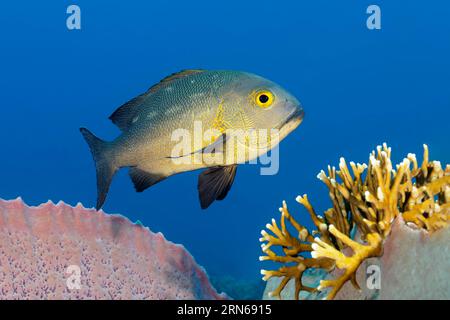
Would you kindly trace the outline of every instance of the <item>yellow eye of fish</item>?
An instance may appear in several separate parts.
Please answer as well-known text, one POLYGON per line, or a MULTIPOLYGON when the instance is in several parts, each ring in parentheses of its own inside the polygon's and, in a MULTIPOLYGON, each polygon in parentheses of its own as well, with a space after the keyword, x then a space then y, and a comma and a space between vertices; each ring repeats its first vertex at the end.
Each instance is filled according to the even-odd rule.
POLYGON ((256 93, 255 98, 255 102, 259 107, 264 108, 270 107, 273 103, 274 99, 274 95, 269 91, 265 90, 264 91, 260 91, 256 93))

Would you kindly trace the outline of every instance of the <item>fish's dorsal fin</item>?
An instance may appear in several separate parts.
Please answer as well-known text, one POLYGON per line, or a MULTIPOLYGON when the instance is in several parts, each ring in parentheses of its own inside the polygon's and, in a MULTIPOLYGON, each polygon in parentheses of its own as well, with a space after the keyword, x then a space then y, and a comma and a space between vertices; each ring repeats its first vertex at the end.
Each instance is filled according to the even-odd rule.
POLYGON ((123 131, 127 130, 132 124, 138 109, 142 104, 149 94, 154 93, 170 84, 173 81, 193 74, 198 73, 204 72, 204 70, 196 69, 187 69, 170 75, 164 78, 158 83, 149 88, 146 92, 132 99, 121 106, 108 118, 123 131))
POLYGON ((109 118, 114 124, 118 126, 120 130, 124 131, 128 129, 133 122, 133 120, 136 114, 138 109, 141 105, 144 100, 145 100, 146 94, 142 94, 127 102, 118 108, 109 118))
POLYGON ((175 80, 186 77, 193 74, 200 73, 204 72, 206 70, 196 69, 187 69, 179 72, 174 73, 164 78, 158 83, 149 88, 148 92, 152 93, 156 92, 162 88, 165 87, 175 80))

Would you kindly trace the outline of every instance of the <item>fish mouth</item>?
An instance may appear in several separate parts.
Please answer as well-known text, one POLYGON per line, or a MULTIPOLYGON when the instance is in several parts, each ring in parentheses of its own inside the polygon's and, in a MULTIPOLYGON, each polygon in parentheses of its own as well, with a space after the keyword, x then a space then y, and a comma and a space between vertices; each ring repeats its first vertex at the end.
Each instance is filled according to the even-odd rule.
POLYGON ((304 117, 304 110, 301 108, 296 108, 287 118, 286 120, 281 123, 277 126, 275 128, 280 130, 286 127, 290 127, 293 126, 292 130, 296 128, 302 121, 304 117))
POLYGON ((268 145, 259 143, 259 139, 257 145, 248 146, 244 143, 238 139, 239 144, 246 146, 251 149, 256 150, 262 150, 266 153, 269 145, 271 150, 274 147, 291 132, 299 126, 302 121, 304 116, 304 112, 302 108, 297 108, 289 114, 287 118, 278 125, 272 128, 272 131, 274 128, 278 132, 270 134, 270 142, 268 145))

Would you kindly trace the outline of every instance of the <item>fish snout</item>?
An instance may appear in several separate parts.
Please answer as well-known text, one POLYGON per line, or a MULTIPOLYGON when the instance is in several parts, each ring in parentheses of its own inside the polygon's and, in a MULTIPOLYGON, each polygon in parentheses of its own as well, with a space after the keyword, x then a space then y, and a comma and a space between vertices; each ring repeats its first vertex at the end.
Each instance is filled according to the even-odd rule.
POLYGON ((296 122, 300 123, 303 119, 305 114, 304 109, 300 106, 296 106, 294 110, 290 113, 285 122, 285 124, 291 123, 292 122, 296 122))
POLYGON ((303 108, 302 107, 298 107, 300 108, 300 113, 302 121, 303 120, 305 113, 303 108))
POLYGON ((293 110, 288 115, 285 119, 278 127, 276 128, 280 130, 279 135, 279 140, 284 139, 288 134, 294 130, 300 125, 303 120, 305 112, 304 112, 303 108, 299 105, 295 105, 293 110))

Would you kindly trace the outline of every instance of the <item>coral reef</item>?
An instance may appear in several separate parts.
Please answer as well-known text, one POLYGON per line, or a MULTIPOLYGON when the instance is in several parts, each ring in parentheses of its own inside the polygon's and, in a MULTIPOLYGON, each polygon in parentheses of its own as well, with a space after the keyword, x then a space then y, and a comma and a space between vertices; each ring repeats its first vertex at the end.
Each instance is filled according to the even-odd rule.
MULTIPOLYGON (((389 300, 408 299, 418 300, 431 299, 450 299, 450 280, 449 276, 450 264, 450 227, 444 228, 432 233, 422 229, 413 229, 406 225, 401 215, 395 219, 392 226, 391 233, 383 243, 383 256, 370 258, 363 262, 358 269, 356 276, 357 282, 361 284, 361 290, 355 290, 350 282, 347 282, 337 294, 335 300, 341 300, 356 299, 360 300, 375 299, 389 300), (376 286, 368 286, 373 283, 373 269, 374 265, 378 270, 380 276, 376 286)), ((307 286, 317 287, 321 280, 332 279, 338 275, 338 270, 329 273, 322 269, 307 269, 303 275, 302 282, 307 286)), ((300 291, 300 299, 309 300, 324 299, 327 295, 327 290, 312 292, 300 291)), ((267 281, 264 299, 278 299, 274 297, 269 297, 269 293, 275 290, 281 282, 281 278, 273 277, 267 281)), ((281 299, 294 299, 295 281, 291 279, 280 294, 281 299)))
POLYGON ((80 204, 75 207, 71 207, 61 202, 55 206, 51 201, 38 207, 28 207, 20 199, 12 201, 0 201, 0 299, 224 299, 225 295, 219 295, 210 283, 204 270, 196 264, 193 258, 184 247, 167 241, 161 233, 156 234, 139 224, 134 224, 121 215, 108 215, 102 212, 83 208, 80 204))
MULTIPOLYGON (((295 279, 290 279, 278 296, 273 296, 272 292, 277 289, 283 279, 284 278, 278 277, 272 277, 267 280, 265 290, 263 294, 263 300, 294 300, 295 288, 295 279)), ((305 270, 302 276, 302 284, 306 286, 315 288, 320 285, 320 281, 326 279, 329 274, 323 269, 310 268, 305 270)), ((312 292, 304 291, 300 291, 297 298, 301 300, 317 300, 322 299, 326 297, 326 291, 321 291, 317 290, 312 292)))
POLYGON ((425 231, 431 235, 448 226, 450 222, 450 165, 444 170, 439 161, 429 161, 428 148, 424 144, 424 157, 420 168, 414 154, 409 154, 394 170, 391 161, 391 149, 384 144, 370 154, 369 165, 350 162, 351 172, 344 159, 340 158, 339 169, 328 167, 328 175, 322 170, 317 177, 328 186, 332 207, 321 216, 316 213, 307 196, 298 196, 296 200, 307 209, 316 230, 311 231, 297 222, 290 213, 285 201, 280 209, 281 214, 280 227, 274 219, 266 227, 271 233, 263 230, 261 239, 263 252, 267 255, 260 257, 262 261, 269 260, 284 264, 277 270, 270 271, 262 270, 264 280, 279 276, 281 280, 276 289, 271 292, 271 296, 278 297, 291 279, 295 283, 294 297, 298 299, 301 291, 312 293, 327 290, 326 299, 333 299, 348 281, 358 290, 357 272, 360 265, 368 259, 382 256, 385 239, 391 234, 393 222, 399 217, 409 226, 425 231), (303 273, 310 268, 323 269, 334 276, 321 280, 318 286, 307 286, 302 279, 303 273), (282 250, 278 253, 274 250, 278 247, 282 250), (296 231, 298 235, 292 235, 292 230, 296 231))

